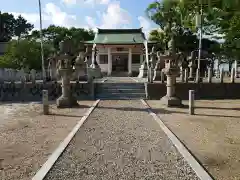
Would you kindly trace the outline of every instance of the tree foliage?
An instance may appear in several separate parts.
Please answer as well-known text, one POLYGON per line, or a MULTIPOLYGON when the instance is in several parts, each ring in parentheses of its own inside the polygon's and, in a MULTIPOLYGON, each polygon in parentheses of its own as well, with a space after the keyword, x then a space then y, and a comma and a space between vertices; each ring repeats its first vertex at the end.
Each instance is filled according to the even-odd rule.
MULTIPOLYGON (((82 28, 78 28, 72 27, 73 28, 68 28, 52 25, 51 25, 47 28, 42 30, 43 34, 43 37, 44 41, 52 44, 54 49, 58 50, 59 46, 59 42, 65 39, 65 38, 69 38, 73 40, 74 46, 78 46, 78 44, 82 41, 84 41, 93 40, 94 36, 94 32, 91 30, 88 31, 88 30, 82 28)), ((40 34, 39 30, 34 30, 28 37, 28 39, 32 39, 36 40, 40 38, 40 34)))
MULTIPOLYGON (((149 5, 146 11, 149 18, 154 22, 159 25, 162 30, 165 30, 167 23, 172 22, 176 23, 177 25, 176 48, 180 51, 185 52, 190 52, 193 48, 198 49, 198 42, 195 25, 195 19, 196 15, 200 14, 201 6, 203 10, 203 15, 202 17, 203 21, 203 34, 216 38, 224 38, 224 43, 220 44, 218 41, 214 41, 206 38, 202 40, 202 48, 210 53, 212 53, 217 56, 221 56, 223 55, 229 59, 240 59, 240 0, 157 0, 150 4, 149 5)), ((166 41, 167 37, 163 37, 159 38, 159 36, 156 32, 149 35, 153 39, 157 39, 160 41, 165 40, 162 42, 166 41)))
MULTIPOLYGON (((40 43, 33 40, 31 41, 24 39, 23 40, 15 41, 17 40, 12 40, 8 45, 6 53, 1 57, 0 62, 0 67, 3 68, 8 68, 19 69, 23 68, 36 69, 36 70, 41 69, 41 50, 40 43)), ((46 44, 44 44, 44 51, 47 57, 50 53, 50 45, 46 44)))
POLYGON ((6 13, 1 13, 0 11, 0 42, 7 42, 13 38, 15 36, 19 38, 23 35, 29 34, 28 33, 33 29, 33 25, 27 22, 28 21, 21 16, 18 16, 16 19, 12 14, 6 13))

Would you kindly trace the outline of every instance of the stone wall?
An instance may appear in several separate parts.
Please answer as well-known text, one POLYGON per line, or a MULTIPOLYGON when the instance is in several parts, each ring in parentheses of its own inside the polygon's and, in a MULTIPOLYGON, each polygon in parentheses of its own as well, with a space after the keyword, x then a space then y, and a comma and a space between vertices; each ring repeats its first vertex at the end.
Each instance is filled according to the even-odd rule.
MULTIPOLYGON (((195 90, 195 99, 240 99, 240 83, 198 83, 200 84, 192 83, 177 83, 176 86, 176 95, 180 98, 184 100, 188 100, 188 91, 191 90, 195 90)), ((159 99, 164 96, 166 95, 166 84, 160 83, 147 83, 146 86, 147 86, 148 96, 149 99, 159 99)))
MULTIPOLYGON (((43 84, 41 83, 17 83, 11 82, 13 83, 1 83, 0 86, 0 101, 26 101, 24 102, 33 101, 40 101, 42 100, 42 96, 43 84)), ((93 97, 92 87, 92 83, 71 83, 71 88, 74 94, 78 100, 85 99, 92 99, 93 97)), ((56 82, 48 82, 46 85, 46 89, 48 90, 49 98, 50 101, 55 100, 61 95, 61 84, 56 82)))

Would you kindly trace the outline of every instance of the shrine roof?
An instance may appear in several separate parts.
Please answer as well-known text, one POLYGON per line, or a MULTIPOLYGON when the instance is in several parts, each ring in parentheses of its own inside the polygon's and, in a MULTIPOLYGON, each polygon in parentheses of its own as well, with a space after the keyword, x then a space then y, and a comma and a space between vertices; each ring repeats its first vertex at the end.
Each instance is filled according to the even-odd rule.
POLYGON ((138 44, 142 44, 146 39, 144 33, 142 32, 142 28, 138 28, 140 29, 98 29, 98 32, 97 32, 93 41, 88 41, 84 43, 89 44, 93 44, 91 43, 100 44, 138 44))

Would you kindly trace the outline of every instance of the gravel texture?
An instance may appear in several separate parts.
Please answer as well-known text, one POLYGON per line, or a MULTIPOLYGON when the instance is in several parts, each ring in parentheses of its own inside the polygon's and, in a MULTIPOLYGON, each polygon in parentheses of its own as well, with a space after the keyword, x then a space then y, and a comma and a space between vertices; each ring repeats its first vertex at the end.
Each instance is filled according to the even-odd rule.
MULTIPOLYGON (((216 180, 240 180, 240 130, 240 100, 199 100, 195 101, 195 115, 193 116, 188 114, 188 108, 167 108, 162 105, 159 100, 148 100, 147 102, 151 107, 171 130, 190 150, 216 180)), ((188 105, 188 101, 183 101, 183 104, 188 105)))
POLYGON ((99 179, 108 180, 122 180, 137 179, 152 180, 156 179, 161 180, 199 180, 195 173, 179 153, 158 125, 148 113, 140 101, 122 101, 101 101, 100 103, 77 133, 67 148, 47 175, 45 180, 68 179, 101 180, 99 179))
POLYGON ((0 180, 30 180, 37 171, 55 149, 87 111, 94 102, 92 101, 80 101, 80 108, 68 109, 57 109, 55 104, 50 105, 50 112, 53 114, 46 116, 42 115, 42 105, 37 103, 4 103, 0 104, 0 180))

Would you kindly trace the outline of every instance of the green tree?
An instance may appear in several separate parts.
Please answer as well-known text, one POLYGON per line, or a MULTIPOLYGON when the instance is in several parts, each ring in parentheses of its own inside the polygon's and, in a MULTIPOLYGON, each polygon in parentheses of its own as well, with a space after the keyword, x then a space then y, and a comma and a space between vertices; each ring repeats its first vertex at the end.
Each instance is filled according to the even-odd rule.
MULTIPOLYGON (((92 40, 94 37, 94 32, 91 30, 88 31, 88 30, 80 28, 75 28, 73 27, 69 29, 68 28, 52 25, 45 29, 43 29, 43 38, 45 42, 51 43, 56 50, 60 49, 59 48, 59 42, 65 39, 65 38, 69 38, 73 40, 75 48, 76 47, 77 47, 80 42, 81 41, 85 41, 92 40)), ((40 33, 38 30, 34 30, 28 37, 28 39, 35 39, 35 40, 40 38, 40 33)))
POLYGON ((15 19, 14 28, 14 35, 18 37, 18 41, 20 39, 22 35, 26 35, 32 30, 34 26, 32 24, 28 23, 26 19, 24 19, 21 15, 16 18, 18 19, 15 19))
MULTIPOLYGON (((171 37, 175 45, 175 48, 173 49, 184 52, 186 51, 181 44, 185 41, 187 46, 189 41, 191 44, 195 42, 196 37, 193 33, 195 30, 194 26, 195 28, 194 22, 192 18, 184 8, 179 0, 161 0, 163 1, 158 0, 150 4, 146 10, 146 12, 149 18, 154 22, 159 25, 162 30, 164 31, 164 44, 170 41, 171 37), (174 36, 173 33, 173 28, 172 30, 173 25, 175 29, 174 32, 174 36)), ((190 50, 192 49, 187 48, 190 50)))
POLYGON ((23 35, 25 35, 29 33, 33 28, 33 25, 27 22, 28 21, 21 16, 18 16, 16 19, 12 14, 6 13, 1 13, 0 11, 0 42, 7 42, 12 39, 15 35, 16 36, 19 38, 23 35))
MULTIPOLYGON (((37 69, 41 69, 41 52, 40 43, 33 40, 29 41, 29 40, 24 39, 19 41, 13 40, 8 45, 6 53, 1 57, 0 62, 0 67, 5 68, 21 69, 22 68, 37 69)), ((47 57, 50 53, 51 46, 45 43, 44 48, 44 52, 47 57)))
POLYGON ((13 15, 11 14, 5 13, 1 13, 1 10, 0 12, 0 42, 8 42, 14 35, 15 19, 13 15))

